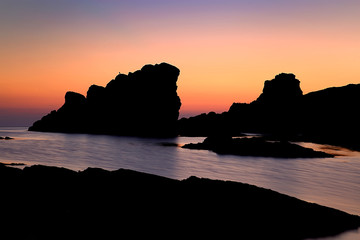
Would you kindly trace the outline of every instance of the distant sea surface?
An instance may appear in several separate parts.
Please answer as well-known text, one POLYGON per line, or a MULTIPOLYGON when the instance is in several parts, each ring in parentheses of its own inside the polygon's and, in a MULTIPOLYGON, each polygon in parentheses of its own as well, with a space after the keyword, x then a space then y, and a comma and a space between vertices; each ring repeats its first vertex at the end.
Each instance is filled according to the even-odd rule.
MULTIPOLYGON (((14 140, 0 140, 0 162, 7 163, 23 163, 27 165, 38 164, 63 167, 75 170, 83 170, 89 167, 96 167, 111 170, 122 168, 145 172, 176 179, 185 179, 192 175, 207 178, 237 181, 271 189, 307 201, 339 209, 352 214, 360 215, 360 153, 333 146, 307 143, 299 143, 300 145, 309 147, 338 155, 334 158, 318 159, 284 159, 257 157, 245 157, 229 155, 219 155, 209 151, 184 149, 171 145, 176 144, 180 146, 184 144, 201 142, 205 138, 191 137, 181 137, 169 139, 159 139, 97 135, 30 132, 24 127, 1 127, 0 132, 1 137, 10 136, 14 140)), ((340 240, 360 239, 360 234, 356 232, 349 232, 335 238, 327 238, 340 240)))

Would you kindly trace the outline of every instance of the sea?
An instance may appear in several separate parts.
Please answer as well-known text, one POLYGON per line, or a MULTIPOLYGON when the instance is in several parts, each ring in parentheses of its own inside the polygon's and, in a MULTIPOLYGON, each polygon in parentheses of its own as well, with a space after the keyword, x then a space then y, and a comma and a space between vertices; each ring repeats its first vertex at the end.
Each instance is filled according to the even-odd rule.
MULTIPOLYGON (((33 132, 27 131, 27 127, 0 127, 0 136, 14 138, 10 140, 0 140, 0 163, 21 163, 26 165, 17 167, 31 166, 36 164, 63 167, 78 171, 91 167, 115 170, 122 168, 144 172, 181 180, 193 176, 214 179, 228 180, 246 183, 274 190, 310 202, 342 210, 351 214, 360 215, 360 152, 329 145, 300 142, 296 144, 334 154, 335 158, 291 159, 260 157, 248 157, 229 155, 219 155, 213 152, 204 150, 194 150, 181 148, 184 144, 201 142, 205 139, 201 137, 181 137, 161 139, 85 134, 72 134, 33 132)), ((321 240, 351 240, 360 239, 360 229, 329 238, 324 238, 321 240)))

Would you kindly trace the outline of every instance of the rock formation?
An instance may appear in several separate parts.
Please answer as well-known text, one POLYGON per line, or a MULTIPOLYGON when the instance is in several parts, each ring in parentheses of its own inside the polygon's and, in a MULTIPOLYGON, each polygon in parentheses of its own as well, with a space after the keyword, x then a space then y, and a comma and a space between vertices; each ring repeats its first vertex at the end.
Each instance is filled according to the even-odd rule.
POLYGON ((354 149, 360 149, 360 141, 358 137, 360 133, 360 116, 357 112, 360 106, 360 84, 352 84, 341 87, 335 87, 313 92, 303 95, 300 85, 300 81, 296 79, 294 74, 289 74, 281 73, 272 80, 265 81, 263 92, 256 100, 249 104, 243 103, 235 103, 230 107, 228 111, 221 114, 212 113, 200 115, 186 119, 179 119, 179 131, 180 135, 194 136, 209 136, 220 133, 235 136, 245 132, 253 132, 269 134, 283 140, 316 141, 315 142, 335 144, 350 147, 354 149))
POLYGON ((86 97, 78 93, 71 92, 67 92, 65 96, 65 103, 58 111, 53 111, 49 114, 33 124, 28 130, 35 131, 93 133, 156 137, 168 137, 176 135, 176 122, 178 118, 181 104, 180 98, 177 94, 177 87, 176 83, 180 72, 179 69, 166 63, 152 65, 146 65, 142 69, 128 75, 122 74, 117 75, 115 79, 109 82, 106 87, 94 85, 90 86, 86 97))
POLYGON ((233 138, 225 136, 212 136, 206 138, 202 143, 198 143, 194 144, 192 143, 184 145, 183 148, 206 150, 210 150, 216 153, 221 154, 227 154, 243 156, 267 157, 280 158, 330 158, 335 156, 319 151, 315 151, 310 148, 306 148, 296 144, 291 143, 287 141, 268 141, 265 139, 260 137, 244 138, 233 138))
POLYGON ((241 239, 291 239, 296 240, 334 235, 360 227, 360 217, 330 208, 307 202, 269 190, 246 184, 236 182, 215 180, 193 177, 181 181, 144 173, 123 169, 112 171, 90 168, 78 172, 63 168, 36 165, 19 169, 0 165, 0 180, 4 183, 1 189, 2 197, 0 197, 2 225, 1 237, 5 239, 95 239, 143 238, 169 239, 176 238, 209 238, 230 239, 235 237, 241 239))
POLYGON ((303 115, 301 119, 303 127, 302 132, 303 137, 310 141, 323 142, 340 145, 358 150, 360 150, 360 124, 360 115, 358 112, 360 108, 360 84, 350 84, 342 87, 334 87, 306 94, 303 99, 301 112, 302 111, 303 115))
POLYGON ((8 136, 4 137, 1 137, 0 135, 0 140, 13 140, 14 138, 8 136))
POLYGON ((221 114, 210 113, 197 116, 186 119, 179 120, 180 131, 180 135, 201 136, 205 136, 216 135, 220 133, 235 136, 245 132, 255 132, 284 134, 288 134, 293 131, 289 132, 296 123, 295 122, 299 113, 298 111, 299 105, 303 96, 299 80, 296 79, 294 74, 289 74, 281 73, 272 80, 265 81, 263 92, 256 100, 249 104, 243 103, 235 103, 230 107, 229 111, 221 114))
POLYGON ((281 74, 275 76, 274 80, 266 80, 264 84, 263 92, 258 98, 255 102, 265 104, 273 104, 280 105, 285 103, 294 102, 298 101, 303 95, 302 91, 300 87, 300 80, 296 79, 294 74, 281 73, 281 74))

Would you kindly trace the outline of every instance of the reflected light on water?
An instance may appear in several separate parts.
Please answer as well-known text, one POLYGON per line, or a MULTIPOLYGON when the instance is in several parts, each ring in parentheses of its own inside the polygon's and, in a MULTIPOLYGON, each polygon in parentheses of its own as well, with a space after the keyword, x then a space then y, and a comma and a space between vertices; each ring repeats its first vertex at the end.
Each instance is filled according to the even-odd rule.
MULTIPOLYGON (((341 148, 324 145, 308 143, 299 143, 300 145, 336 154, 336 158, 316 159, 282 159, 258 157, 244 157, 229 155, 219 155, 209 151, 184 149, 172 145, 182 145, 186 143, 193 143, 202 142, 204 138, 194 138, 182 137, 171 139, 153 139, 99 135, 28 132, 25 128, 0 128, 0 136, 9 136, 15 138, 13 141, 0 141, 0 162, 24 163, 30 165, 39 164, 66 167, 75 170, 83 170, 89 167, 97 167, 112 170, 123 168, 140 171, 177 179, 184 179, 194 175, 200 177, 237 181, 251 184, 270 189, 311 202, 339 209, 354 214, 360 215, 360 153, 341 148)), ((355 238, 335 238, 337 239, 353 239, 355 238)))

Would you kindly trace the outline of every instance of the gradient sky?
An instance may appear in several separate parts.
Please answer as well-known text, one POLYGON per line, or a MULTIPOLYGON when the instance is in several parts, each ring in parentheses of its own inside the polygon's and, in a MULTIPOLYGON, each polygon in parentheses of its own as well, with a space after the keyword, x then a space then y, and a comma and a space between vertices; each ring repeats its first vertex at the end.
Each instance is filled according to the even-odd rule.
POLYGON ((127 1, 99 0, 0 0, 0 125, 29 125, 35 120, 63 104, 66 91, 75 91, 85 95, 89 85, 95 84, 104 86, 120 72, 127 74, 141 68, 145 64, 167 62, 178 67, 181 71, 178 83, 178 92, 182 101, 181 115, 185 116, 212 111, 221 112, 227 110, 233 102, 250 102, 256 99, 262 90, 264 81, 282 72, 293 72, 300 81, 304 93, 329 87, 345 85, 349 83, 360 83, 360 1, 350 0, 185 0, 178 1, 166 0, 133 0, 127 1))

